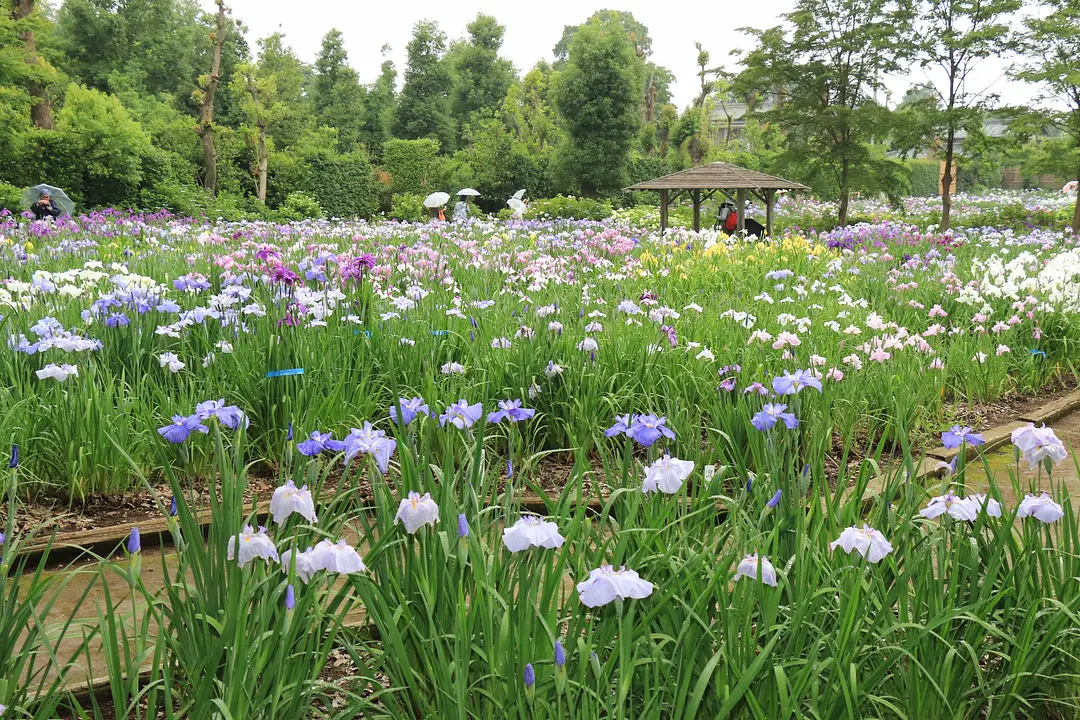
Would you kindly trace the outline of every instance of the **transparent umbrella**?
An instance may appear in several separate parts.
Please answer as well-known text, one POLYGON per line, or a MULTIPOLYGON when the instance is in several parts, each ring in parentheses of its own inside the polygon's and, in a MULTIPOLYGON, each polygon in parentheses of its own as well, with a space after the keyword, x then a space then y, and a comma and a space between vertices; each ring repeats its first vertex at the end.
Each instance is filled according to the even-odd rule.
POLYGON ((522 201, 527 189, 522 188, 515 192, 512 196, 512 198, 522 201))
POLYGON ((455 193, 459 196, 464 196, 477 197, 481 194, 476 190, 472 188, 464 188, 455 193))
POLYGON ((515 198, 510 198, 507 202, 507 204, 515 213, 522 214, 527 210, 527 206, 522 200, 515 198))
POLYGON ((426 197, 423 203, 424 207, 429 208, 435 208, 443 206, 450 198, 449 194, 445 192, 435 192, 426 197))
POLYGON ((73 215, 75 207, 74 204, 62 189, 45 184, 41 184, 27 188, 23 190, 21 199, 23 208, 28 209, 44 195, 49 195, 51 202, 58 206, 64 214, 73 215))

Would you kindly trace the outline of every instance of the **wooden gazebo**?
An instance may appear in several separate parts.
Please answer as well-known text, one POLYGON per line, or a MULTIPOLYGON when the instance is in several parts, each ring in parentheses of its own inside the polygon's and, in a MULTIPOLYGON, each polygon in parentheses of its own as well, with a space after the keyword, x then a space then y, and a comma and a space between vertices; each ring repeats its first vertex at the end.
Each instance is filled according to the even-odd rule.
POLYGON ((741 233, 745 228, 745 208, 748 192, 752 193, 766 205, 766 231, 771 237, 775 195, 777 190, 809 190, 802 184, 755 171, 728 163, 715 162, 626 187, 625 191, 658 191, 660 196, 660 212, 661 234, 668 227, 668 209, 670 204, 684 193, 688 193, 693 203, 693 222, 695 231, 701 231, 700 211, 702 202, 721 192, 735 203, 738 220, 737 228, 741 233), (734 198, 730 191, 735 191, 734 198))

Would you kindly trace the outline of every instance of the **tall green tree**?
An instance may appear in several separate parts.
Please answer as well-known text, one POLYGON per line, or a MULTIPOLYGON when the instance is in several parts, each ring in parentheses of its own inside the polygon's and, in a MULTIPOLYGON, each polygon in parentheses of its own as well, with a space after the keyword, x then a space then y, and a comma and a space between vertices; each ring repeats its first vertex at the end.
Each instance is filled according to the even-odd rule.
POLYGON ((369 151, 377 155, 381 153, 383 145, 391 139, 397 98, 396 91, 396 81, 397 73, 393 62, 386 57, 390 51, 390 45, 383 45, 382 52, 384 58, 380 68, 380 73, 375 82, 368 86, 364 102, 365 108, 362 132, 363 141, 369 151))
POLYGON ((66 60, 65 68, 71 75, 87 85, 103 91, 133 90, 148 94, 166 93, 184 102, 197 88, 198 77, 206 68, 201 54, 206 45, 205 34, 199 23, 200 10, 195 0, 66 0, 60 8, 57 21, 59 41, 66 60))
POLYGON ((364 119, 363 92, 357 72, 349 66, 342 33, 336 29, 332 29, 323 38, 321 49, 315 61, 314 98, 315 113, 319 124, 336 129, 338 134, 338 151, 349 152, 355 149, 360 141, 364 119))
POLYGON ((452 43, 446 57, 452 74, 451 110, 460 134, 469 122, 493 117, 501 105, 515 79, 515 72, 512 63, 499 55, 506 29, 492 16, 480 13, 467 27, 468 39, 452 43))
POLYGON ((928 143, 937 150, 944 163, 941 182, 942 216, 940 224, 943 230, 950 227, 952 202, 951 189, 958 165, 957 134, 966 127, 973 131, 980 129, 985 110, 995 97, 986 93, 984 88, 972 88, 969 83, 972 72, 987 58, 996 57, 1007 48, 1010 34, 1009 17, 1021 7, 1021 0, 924 0, 919 7, 916 37, 919 64, 933 73, 930 77, 940 77, 940 81, 928 83, 925 87, 932 91, 932 103, 928 100, 908 103, 928 143))
POLYGON ((851 194, 856 191, 893 191, 896 163, 871 147, 872 141, 885 135, 891 118, 888 109, 876 101, 876 93, 884 90, 883 77, 901 71, 906 44, 898 29, 910 24, 901 7, 891 0, 798 0, 795 11, 784 16, 788 26, 763 30, 745 29, 757 39, 757 47, 742 58, 744 69, 739 82, 744 86, 770 88, 777 100, 775 108, 766 113, 766 119, 778 122, 788 133, 788 147, 778 160, 779 166, 832 192, 838 199, 838 221, 846 224, 851 194))
POLYGON ((501 117, 515 133, 518 139, 525 144, 529 152, 535 155, 541 155, 551 146, 558 133, 557 114, 552 106, 551 87, 553 72, 551 66, 541 60, 537 65, 526 74, 521 82, 510 87, 503 102, 501 117))
MULTIPOLYGON (((632 45, 636 56, 641 60, 642 85, 643 93, 640 100, 640 110, 643 122, 647 124, 655 123, 657 119, 657 108, 671 102, 672 97, 670 88, 675 79, 671 71, 654 63, 651 59, 652 53, 652 39, 646 26, 635 18, 631 11, 605 10, 596 11, 585 23, 597 23, 608 26, 621 28, 632 45)), ((560 71, 569 58, 569 49, 575 34, 585 25, 565 25, 563 33, 553 50, 556 59, 555 68, 560 71)))
POLYGON ((561 165, 568 178, 587 197, 595 197, 599 192, 619 189, 625 178, 632 141, 641 123, 639 108, 643 82, 640 59, 626 33, 599 22, 590 22, 576 32, 571 40, 566 64, 554 86, 554 100, 566 127, 567 139, 561 152, 561 165))
POLYGON ((44 16, 36 0, 13 0, 10 16, 14 22, 17 35, 22 45, 23 63, 27 66, 22 74, 25 86, 32 99, 30 110, 32 123, 35 127, 47 129, 53 126, 53 104, 49 89, 57 78, 56 69, 38 52, 38 27, 51 27, 51 23, 44 16))
MULTIPOLYGON (((279 149, 289 148, 297 142, 305 129, 312 125, 311 100, 305 93, 305 85, 313 71, 311 67, 302 62, 285 42, 285 36, 279 32, 258 41, 259 49, 257 73, 260 78, 272 78, 278 109, 273 113, 268 128, 268 134, 273 140, 274 146, 279 149)), ((250 95, 245 89, 244 96, 250 95)))
POLYGON ((217 153, 214 141, 214 117, 216 92, 221 84, 221 62, 227 27, 224 0, 216 0, 215 28, 209 37, 213 45, 213 52, 209 74, 200 76, 198 89, 193 92, 193 99, 199 104, 199 119, 195 129, 201 140, 203 148, 204 168, 203 187, 212 195, 216 192, 217 176, 217 153))
MULTIPOLYGON (((1059 149, 1072 159, 1073 174, 1071 179, 1080 179, 1080 60, 1080 3, 1075 0, 1045 0, 1041 3, 1044 13, 1027 18, 1020 45, 1026 58, 1015 73, 1018 78, 1036 84, 1043 90, 1043 100, 1050 104, 1044 112, 1050 123, 1070 139, 1071 148, 1060 144, 1059 149)), ((1074 233, 1080 234, 1080 194, 1078 194, 1071 226, 1074 233)))
POLYGON ((455 126, 450 110, 451 75, 444 57, 446 50, 446 36, 434 21, 420 21, 414 27, 412 37, 407 47, 407 66, 404 76, 404 85, 397 104, 394 127, 395 136, 405 139, 431 138, 438 141, 442 150, 449 153, 454 147, 455 126))

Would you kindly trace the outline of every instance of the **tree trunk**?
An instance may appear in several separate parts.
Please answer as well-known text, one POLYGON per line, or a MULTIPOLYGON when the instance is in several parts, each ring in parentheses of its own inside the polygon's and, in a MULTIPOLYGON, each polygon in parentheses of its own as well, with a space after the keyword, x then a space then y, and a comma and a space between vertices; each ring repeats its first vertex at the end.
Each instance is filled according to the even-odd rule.
MULTIPOLYGON (((53 109, 46 85, 38 80, 29 85, 28 90, 33 99, 31 107, 31 119, 34 126, 41 129, 51 129, 53 125, 53 109)), ((30 65, 41 65, 41 59, 36 50, 36 40, 33 30, 27 29, 19 32, 19 38, 23 42, 25 51, 24 62, 30 65)), ((27 18, 33 13, 35 0, 15 0, 11 14, 12 19, 17 22, 27 18)))
POLYGON ((947 133, 944 166, 941 181, 942 214, 940 228, 943 232, 950 228, 951 209, 951 187, 953 179, 955 131, 951 126, 947 133))
POLYGON ((268 165, 268 155, 266 143, 266 129, 265 125, 260 125, 258 132, 258 165, 257 178, 258 182, 257 193, 257 197, 260 203, 265 205, 266 201, 268 165))
POLYGON ((1077 200, 1074 209, 1072 224, 1072 230, 1075 235, 1080 236, 1080 191, 1077 192, 1077 200))
POLYGON ((846 225, 850 195, 848 185, 848 161, 844 160, 842 166, 840 182, 840 200, 838 208, 838 225, 842 226, 846 225))
POLYGON ((214 145, 213 117, 215 93, 220 83, 221 54, 226 30, 224 0, 217 0, 216 32, 211 34, 211 38, 214 42, 214 48, 211 72, 203 89, 200 105, 200 119, 196 131, 201 137, 203 149, 205 174, 203 187, 214 195, 216 190, 216 151, 214 145))

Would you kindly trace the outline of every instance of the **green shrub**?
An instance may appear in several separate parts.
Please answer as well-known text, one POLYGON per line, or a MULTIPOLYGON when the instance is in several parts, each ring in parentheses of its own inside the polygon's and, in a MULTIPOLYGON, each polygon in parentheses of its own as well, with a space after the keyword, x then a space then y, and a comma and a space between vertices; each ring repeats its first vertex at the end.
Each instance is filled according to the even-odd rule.
POLYGON ((428 210, 423 204, 426 195, 414 193, 394 194, 392 201, 392 207, 388 217, 400 221, 418 222, 425 220, 429 217, 428 210))
POLYGON ((324 212, 318 201, 310 195, 301 191, 290 192, 283 206, 278 209, 278 215, 281 219, 286 221, 315 218, 320 218, 324 216, 324 212))
POLYGON ((370 218, 378 212, 379 200, 379 190, 372 167, 362 152, 339 155, 330 151, 307 155, 305 162, 307 169, 303 190, 316 200, 321 209, 333 218, 370 218))
POLYGON ((439 143, 432 139, 427 138, 415 140, 394 139, 384 143, 381 167, 390 177, 392 193, 397 194, 403 193, 427 195, 434 190, 441 167, 438 155, 439 143))
POLYGON ((531 203, 528 213, 529 217, 543 217, 565 219, 577 219, 602 220, 612 215, 613 210, 610 203, 598 200, 568 196, 558 195, 553 198, 539 199, 531 203))
POLYGON ((14 213, 21 211, 21 190, 16 186, 0 180, 0 209, 7 209, 14 213))
POLYGON ((911 186, 911 195, 918 197, 932 197, 938 195, 940 184, 940 163, 933 160, 912 159, 904 162, 910 174, 911 186))

